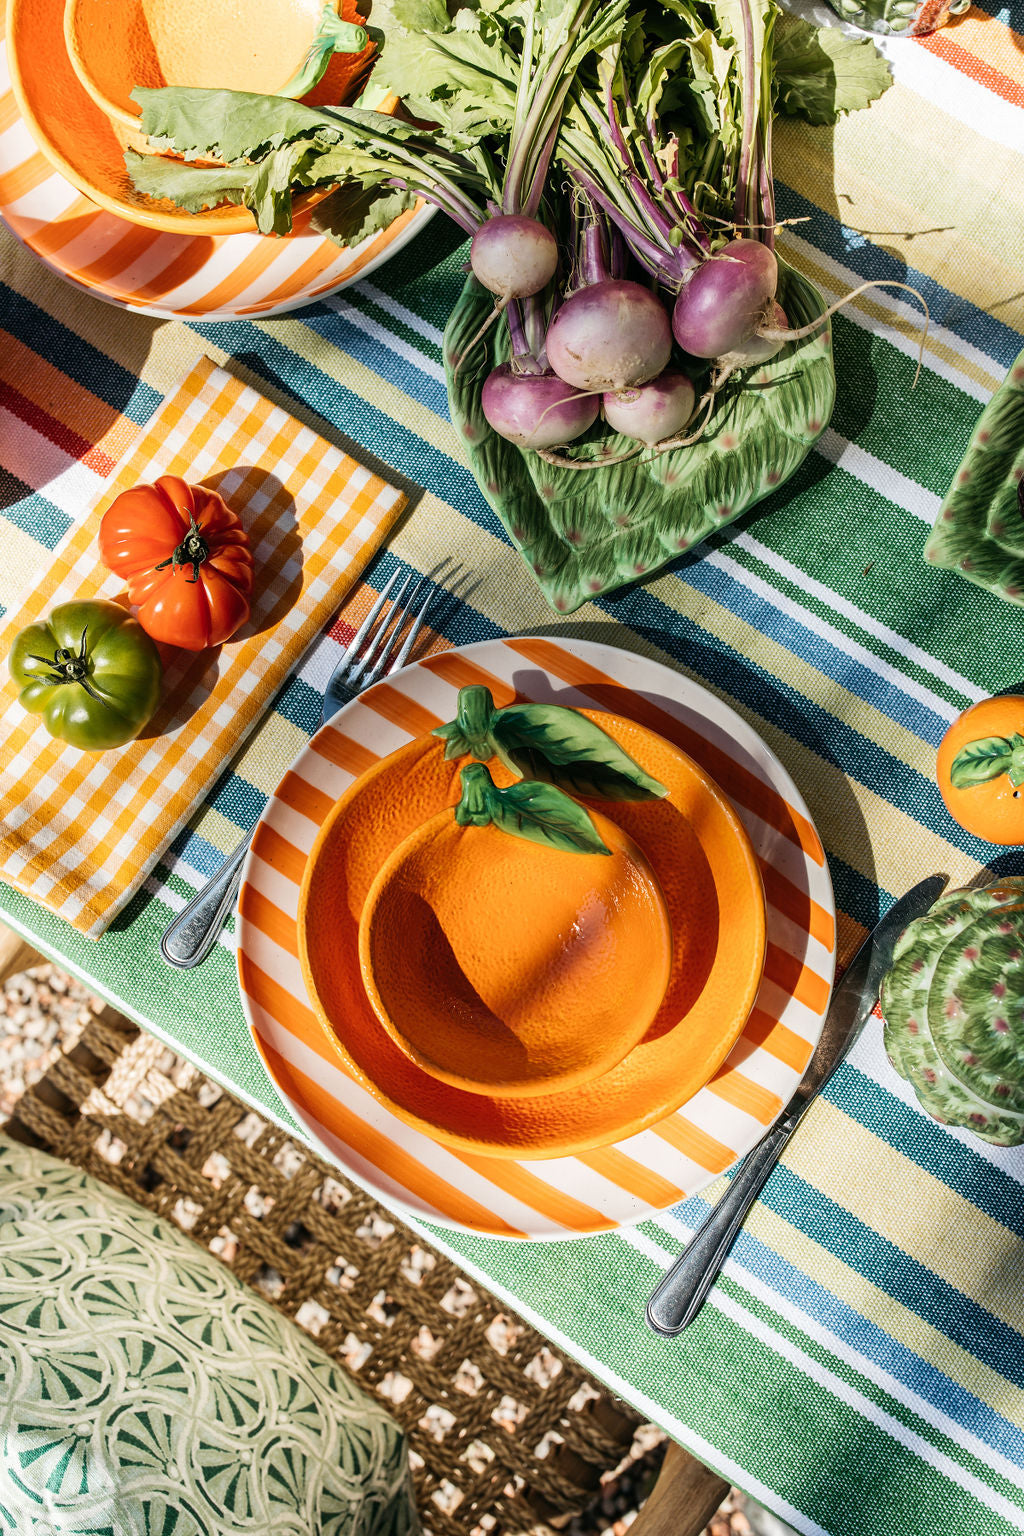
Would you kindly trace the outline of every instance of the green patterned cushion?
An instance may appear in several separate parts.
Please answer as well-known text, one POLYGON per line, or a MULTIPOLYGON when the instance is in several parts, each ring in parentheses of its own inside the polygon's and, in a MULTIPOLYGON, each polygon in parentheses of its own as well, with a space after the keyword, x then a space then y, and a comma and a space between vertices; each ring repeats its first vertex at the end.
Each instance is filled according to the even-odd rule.
POLYGON ((70 1165, 0 1137, 0 1532, 28 1536, 300 1536, 404 1536, 419 1529, 410 1498, 405 1444, 400 1429, 306 1337, 179 1231, 70 1165))

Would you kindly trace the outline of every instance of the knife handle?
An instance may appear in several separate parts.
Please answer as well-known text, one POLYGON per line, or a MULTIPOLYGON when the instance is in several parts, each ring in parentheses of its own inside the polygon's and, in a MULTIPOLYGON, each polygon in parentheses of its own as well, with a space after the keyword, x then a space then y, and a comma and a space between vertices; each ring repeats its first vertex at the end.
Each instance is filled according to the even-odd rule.
POLYGON ((799 1114, 779 1121, 744 1158, 725 1192, 698 1227, 689 1243, 651 1295, 646 1311, 647 1324, 656 1332, 668 1337, 675 1337, 696 1317, 721 1269, 750 1207, 761 1191, 799 1120, 799 1114))

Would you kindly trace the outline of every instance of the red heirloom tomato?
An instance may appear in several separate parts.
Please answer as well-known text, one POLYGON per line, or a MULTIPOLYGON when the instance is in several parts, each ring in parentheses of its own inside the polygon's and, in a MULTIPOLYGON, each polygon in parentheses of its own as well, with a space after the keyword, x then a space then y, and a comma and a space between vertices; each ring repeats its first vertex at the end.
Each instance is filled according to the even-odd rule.
POLYGON ((250 611, 249 597, 253 582, 253 561, 248 538, 238 518, 217 493, 200 486, 191 486, 175 475, 160 476, 153 485, 140 484, 120 494, 102 517, 99 534, 100 555, 107 568, 124 579, 140 625, 157 641, 196 651, 225 642, 246 620, 250 611))

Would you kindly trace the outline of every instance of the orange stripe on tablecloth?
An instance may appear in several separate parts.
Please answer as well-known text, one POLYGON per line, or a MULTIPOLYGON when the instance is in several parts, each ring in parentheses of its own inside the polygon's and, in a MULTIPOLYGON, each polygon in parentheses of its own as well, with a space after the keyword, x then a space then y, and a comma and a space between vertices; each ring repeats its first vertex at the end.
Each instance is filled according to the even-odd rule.
POLYGON ((420 665, 456 688, 474 685, 483 685, 490 689, 497 705, 502 707, 514 701, 517 696, 514 688, 456 652, 445 651, 426 657, 420 665))
POLYGON ((771 865, 759 859, 758 863, 766 898, 769 904, 809 934, 830 952, 835 948, 836 927, 833 915, 771 865))
POLYGON ((690 754, 732 799, 747 807, 798 847, 817 864, 824 866, 824 852, 813 825, 772 787, 677 718, 568 651, 539 637, 504 640, 504 644, 601 702, 604 707, 624 715, 658 732, 690 754))
POLYGON ((335 727, 329 727, 314 738, 311 744, 314 752, 334 765, 357 776, 366 771, 380 760, 379 755, 369 750, 361 743, 345 735, 335 727))
POLYGON ((794 1070, 802 1074, 813 1049, 811 1043, 761 1009, 755 1007, 750 1014, 743 1032, 742 1039, 762 1049, 794 1070))
POLYGON ((398 1184, 413 1191, 449 1219, 471 1228, 522 1238, 525 1234, 427 1168, 389 1138, 369 1125, 336 1099, 318 1083, 281 1056, 261 1035, 258 1044, 277 1083, 293 1081, 298 1090, 294 1095, 313 1115, 322 1128, 398 1184))
MULTIPOLYGON (((1012 76, 963 44, 969 42, 966 37, 961 39, 959 26, 955 38, 943 30, 915 40, 918 44, 994 94, 1016 106, 1024 106, 1024 77, 1018 65, 1012 76)), ((980 42, 974 38, 975 46, 980 47, 980 42)))
POLYGON ((660 1208, 676 1203, 685 1197, 685 1191, 656 1172, 645 1167, 616 1147, 606 1146, 578 1155, 579 1160, 596 1173, 648 1204, 660 1208))
POLYGON ((0 179, 0 203, 13 203, 33 190, 54 175, 54 169, 46 158, 40 153, 35 153, 28 159, 6 171, 0 179))
POLYGON ((457 1152, 461 1161, 522 1203, 571 1230, 581 1233, 613 1229, 620 1224, 591 1207, 549 1184, 528 1170, 523 1164, 510 1160, 481 1157, 465 1152, 457 1152))
POLYGON ((0 330, 0 347, 3 357, 2 372, 16 386, 19 393, 54 420, 77 432, 95 446, 89 452, 102 454, 106 468, 95 465, 97 472, 108 474, 140 431, 138 425, 32 349, 10 331, 0 330))
POLYGON ((750 1079, 737 1070, 726 1065, 719 1069, 706 1085, 711 1092, 767 1126, 774 1120, 783 1107, 783 1101, 777 1094, 750 1079))
POLYGON ((444 722, 438 717, 403 693, 389 684, 379 683, 361 700, 384 718, 415 736, 427 734, 444 722))
POLYGON ((649 1130, 697 1165, 712 1173, 721 1173, 736 1161, 737 1153, 690 1122, 679 1112, 653 1125, 649 1130))
POLYGON ((830 993, 830 984, 801 960, 771 942, 766 947, 764 975, 815 1013, 822 1013, 827 1005, 830 993))
POLYGON ((253 848, 257 857, 277 873, 297 886, 301 884, 306 864, 306 854, 264 821, 259 825, 253 839, 253 848))

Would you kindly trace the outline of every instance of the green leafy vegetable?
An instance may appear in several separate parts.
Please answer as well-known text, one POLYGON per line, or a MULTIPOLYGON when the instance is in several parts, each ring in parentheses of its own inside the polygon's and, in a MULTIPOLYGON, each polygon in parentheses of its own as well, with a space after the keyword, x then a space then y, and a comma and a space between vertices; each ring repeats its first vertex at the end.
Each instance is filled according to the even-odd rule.
POLYGON ((495 708, 492 693, 483 685, 471 685, 460 690, 456 720, 436 729, 433 734, 446 741, 446 759, 472 755, 484 762, 497 755, 509 770, 525 778, 547 782, 583 797, 623 800, 641 800, 665 796, 667 788, 651 776, 600 727, 572 708, 534 703, 495 708))
POLYGON ((784 14, 777 17, 774 47, 777 110, 790 115, 800 115, 813 124, 832 124, 843 113, 866 107, 894 83, 887 64, 870 38, 853 39, 836 27, 816 28, 800 18, 784 14))
POLYGON ((564 851, 610 855, 588 812, 561 790, 550 784, 522 781, 502 789, 496 788, 486 767, 478 762, 466 766, 461 773, 462 796, 455 810, 455 819, 460 826, 483 826, 492 824, 508 834, 564 851))

